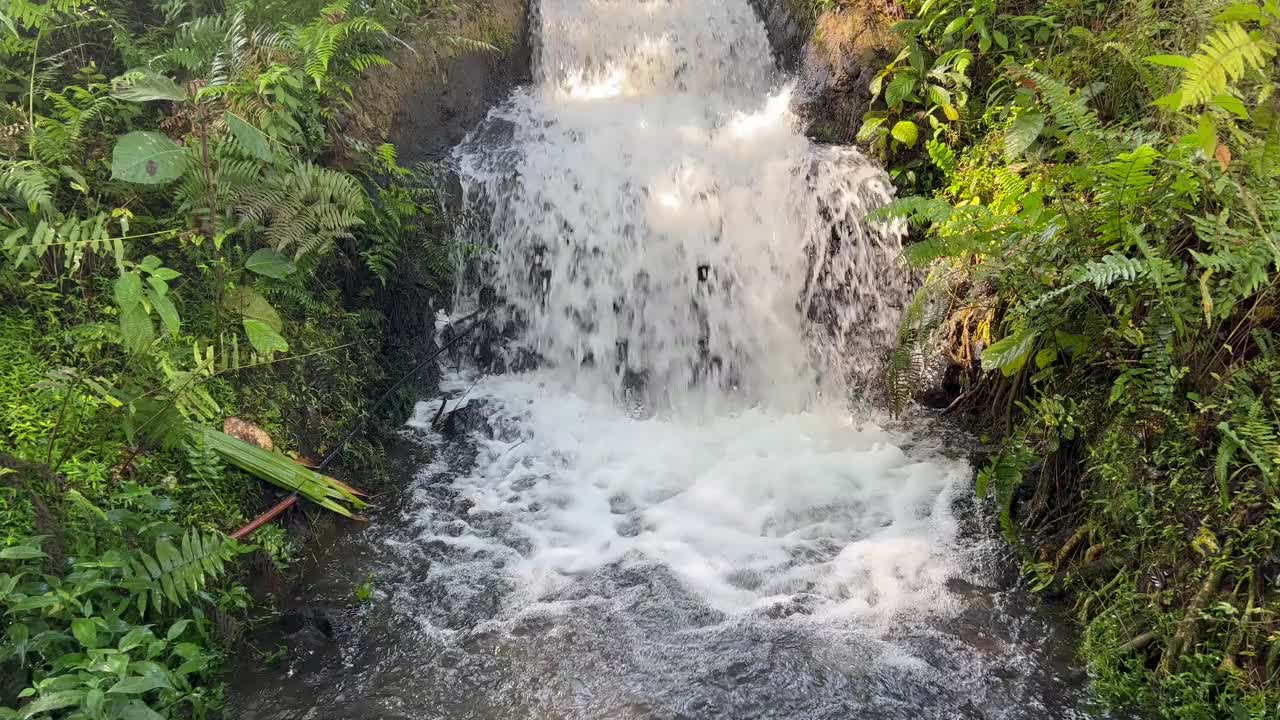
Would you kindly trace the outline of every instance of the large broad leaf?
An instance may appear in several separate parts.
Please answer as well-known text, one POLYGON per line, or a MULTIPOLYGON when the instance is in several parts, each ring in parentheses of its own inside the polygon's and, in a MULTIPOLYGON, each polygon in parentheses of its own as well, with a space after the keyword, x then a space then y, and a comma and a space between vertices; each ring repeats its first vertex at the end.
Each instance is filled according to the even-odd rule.
POLYGON ((890 108, 898 107, 911 97, 915 90, 917 83, 916 77, 909 72, 898 72, 891 79, 885 93, 886 102, 890 108))
POLYGON ((23 720, 64 708, 79 705, 85 696, 85 692, 79 689, 58 691, 44 694, 23 707, 20 716, 23 720))
POLYGON ((119 99, 137 102, 160 100, 181 101, 187 98, 185 90, 168 77, 148 69, 136 69, 116 79, 112 96, 119 99))
POLYGON ((86 648, 93 649, 99 647, 98 636, 98 630, 96 622, 91 618, 76 618, 72 620, 72 635, 86 648))
POLYGON ((127 704, 120 712, 120 716, 121 720, 164 720, 164 717, 152 709, 145 703, 139 700, 134 700, 127 704))
POLYGON ((239 286, 226 296, 224 303, 227 309, 245 318, 257 320, 279 333, 283 329, 283 324, 279 315, 269 302, 252 288, 247 286, 239 286))
POLYGON ((154 674, 127 677, 117 682, 106 692, 110 694, 142 694, 158 688, 167 688, 171 687, 170 683, 162 676, 154 674))
POLYGON ((248 152, 259 159, 270 162, 273 158, 268 137, 260 130, 231 112, 227 111, 224 115, 224 119, 237 142, 248 152))
POLYGON ((1044 128, 1046 119, 1043 113, 1032 111, 1023 113, 1016 118, 1004 138, 1004 152, 1006 160, 1012 162, 1024 153, 1038 139, 1044 128))
POLYGON ((34 545, 17 545, 0 549, 0 560, 23 560, 43 558, 48 556, 34 545))
POLYGON ((176 336, 180 329, 180 319, 177 309, 167 295, 152 289, 146 292, 151 305, 156 311, 169 334, 176 336))
POLYGON ((909 147, 914 147, 918 141, 919 135, 919 128, 914 122, 905 120, 897 122, 892 128, 891 133, 894 138, 903 144, 909 147))
POLYGON ((983 369, 988 371, 998 369, 1007 377, 1014 375, 1024 367, 1029 357, 1038 335, 1036 331, 1028 329, 1023 329, 1012 334, 991 345, 982 353, 981 362, 983 369))
POLYGON ((119 319, 121 334, 121 341, 125 348, 133 352, 137 352, 148 346, 154 338, 154 329, 151 321, 143 305, 139 303, 121 312, 119 319))
POLYGON ((134 131, 120 137, 114 149, 112 159, 112 178, 129 182, 153 185, 167 184, 179 178, 183 173, 185 166, 184 159, 185 149, 161 133, 149 131, 134 131))
POLYGON ((283 279, 296 270, 294 263, 272 248, 263 248, 254 252, 245 263, 245 269, 260 275, 277 279, 283 279))
POLYGON ((286 352, 288 348, 288 343, 279 333, 261 321, 246 317, 243 321, 243 325, 250 342, 257 353, 264 355, 268 355, 274 352, 286 352))
POLYGON ((143 292, 141 276, 136 272, 130 271, 122 274, 116 281, 114 287, 114 293, 116 302, 121 311, 126 311, 141 303, 143 292))

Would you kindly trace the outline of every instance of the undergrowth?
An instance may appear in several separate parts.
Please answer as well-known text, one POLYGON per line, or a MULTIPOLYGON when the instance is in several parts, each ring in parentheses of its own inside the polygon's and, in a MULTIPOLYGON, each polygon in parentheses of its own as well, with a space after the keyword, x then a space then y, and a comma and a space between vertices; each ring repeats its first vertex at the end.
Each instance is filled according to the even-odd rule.
POLYGON ((903 259, 928 275, 905 319, 889 382, 899 410, 912 401, 940 346, 961 388, 957 405, 973 412, 1000 448, 978 475, 978 493, 991 499, 1034 587, 1070 598, 1083 631, 1082 653, 1101 699, 1146 708, 1170 718, 1271 718, 1280 716, 1280 374, 1277 280, 1280 276, 1280 98, 1277 93, 1280 5, 1277 1, 908 0, 897 27, 904 49, 872 82, 875 97, 859 135, 886 162, 905 196, 880 214, 909 220, 914 240, 903 259))
MULTIPOLYGON (((307 467, 339 446, 389 371, 384 309, 405 286, 441 282, 433 272, 404 273, 404 258, 445 254, 432 232, 433 200, 388 144, 365 144, 343 129, 360 78, 417 35, 449 39, 436 25, 453 7, 445 1, 115 2, 13 0, 0 4, 0 718, 200 718, 218 714, 220 660, 238 636, 250 597, 236 582, 238 557, 255 549, 226 536, 265 507, 264 480, 337 513, 351 514, 365 503, 342 484, 307 467), (249 422, 237 438, 219 433, 228 417, 249 422)), ((379 445, 360 434, 342 449, 339 465, 361 485, 374 479, 385 462, 379 445)), ((295 550, 280 530, 262 533, 256 548, 272 562, 286 562, 295 550)))

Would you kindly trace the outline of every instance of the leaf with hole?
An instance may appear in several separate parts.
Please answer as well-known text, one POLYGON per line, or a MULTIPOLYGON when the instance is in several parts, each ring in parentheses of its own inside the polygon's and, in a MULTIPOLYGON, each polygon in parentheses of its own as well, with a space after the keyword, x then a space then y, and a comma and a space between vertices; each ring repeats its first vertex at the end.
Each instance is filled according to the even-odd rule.
POLYGON ((134 131, 122 136, 118 139, 112 154, 112 178, 145 185, 160 185, 169 183, 181 177, 185 169, 184 148, 162 133, 150 131, 134 131))

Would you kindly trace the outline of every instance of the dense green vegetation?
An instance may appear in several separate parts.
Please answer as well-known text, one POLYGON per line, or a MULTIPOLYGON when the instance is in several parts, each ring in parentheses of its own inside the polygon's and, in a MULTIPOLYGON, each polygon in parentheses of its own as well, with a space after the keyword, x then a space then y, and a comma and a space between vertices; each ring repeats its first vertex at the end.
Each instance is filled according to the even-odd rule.
POLYGON ((962 393, 958 404, 981 414, 999 449, 978 476, 978 494, 992 498, 1036 588, 1069 598, 1083 629, 1082 652, 1101 698, 1179 718, 1280 717, 1280 315, 1280 97, 1277 93, 1280 3, 1275 0, 1046 0, 908 0, 896 28, 903 50, 873 81, 874 101, 860 134, 888 163, 905 197, 883 214, 908 219, 917 238, 904 255, 929 275, 905 319, 890 378, 897 403, 910 399, 931 354, 945 352, 962 393))
MULTIPOLYGON (((344 487, 290 459, 330 450, 365 408, 369 387, 390 370, 382 343, 383 308, 398 260, 430 219, 430 205, 388 144, 342 132, 358 77, 406 44, 394 32, 426 44, 452 6, 432 0, 209 2, 198 0, 8 0, 0 9, 0 718, 109 718, 206 717, 219 706, 218 662, 249 598, 233 581, 236 557, 251 550, 224 535, 264 508, 263 479, 346 515, 363 504, 344 487), (228 415, 251 420, 276 438, 271 453, 220 433, 228 415)), ((340 460, 366 483, 381 461, 374 445, 357 436, 340 460)), ((257 535, 260 551, 279 560, 289 551, 280 532, 257 535)), ((415 256, 439 257, 441 247, 413 248, 415 256)))

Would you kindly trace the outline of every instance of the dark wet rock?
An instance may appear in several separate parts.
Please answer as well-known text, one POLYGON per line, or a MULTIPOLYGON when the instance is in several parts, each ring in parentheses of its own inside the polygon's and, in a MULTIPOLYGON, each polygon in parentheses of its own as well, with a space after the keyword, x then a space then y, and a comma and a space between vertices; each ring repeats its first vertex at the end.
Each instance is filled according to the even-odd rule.
POLYGON ((780 67, 799 78, 799 112, 808 121, 808 135, 824 142, 852 143, 871 100, 870 85, 875 76, 898 53, 899 41, 890 28, 902 15, 897 0, 853 0, 813 16, 811 4, 790 0, 749 0, 765 27, 780 67))
POLYGON ((487 434, 489 429, 487 413, 482 403, 470 403, 448 413, 441 423, 441 432, 446 438, 455 439, 465 438, 475 434, 487 434))
POLYGON ((327 650, 332 646, 333 640, 316 627, 308 626, 287 635, 285 641, 290 653, 295 656, 310 656, 327 650))
POLYGON ((333 640, 336 633, 336 613, 326 608, 308 605, 287 610, 281 615, 280 620, 283 630, 287 635, 310 634, 310 630, 316 631, 327 641, 333 640))
POLYGON ((18 700, 18 694, 29 686, 29 674, 27 668, 21 667, 14 663, 0 663, 0 707, 16 707, 18 700))

